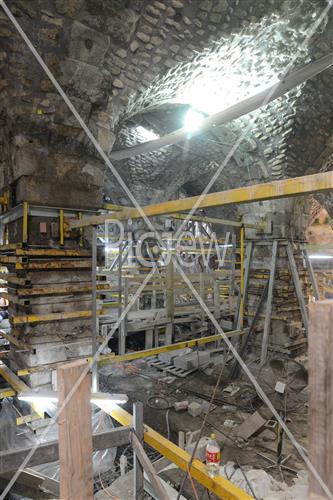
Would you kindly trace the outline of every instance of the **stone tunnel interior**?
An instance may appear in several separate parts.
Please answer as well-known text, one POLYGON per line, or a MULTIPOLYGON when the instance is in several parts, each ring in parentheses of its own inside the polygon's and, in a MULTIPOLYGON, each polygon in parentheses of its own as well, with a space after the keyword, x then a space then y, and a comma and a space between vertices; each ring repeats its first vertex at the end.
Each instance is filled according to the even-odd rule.
POLYGON ((332 445, 333 440, 331 347, 333 304, 333 0, 0 0, 0 499, 204 499, 283 499, 333 498, 332 445))

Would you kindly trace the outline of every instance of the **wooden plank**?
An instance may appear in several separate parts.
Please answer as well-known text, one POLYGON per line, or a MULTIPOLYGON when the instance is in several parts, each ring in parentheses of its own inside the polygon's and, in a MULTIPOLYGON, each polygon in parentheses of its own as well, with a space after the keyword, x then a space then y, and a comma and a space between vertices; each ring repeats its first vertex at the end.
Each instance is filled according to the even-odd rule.
MULTIPOLYGON (((127 445, 130 441, 130 427, 120 427, 94 434, 92 438, 93 442, 93 451, 97 451, 110 448, 127 445)), ((59 446, 58 441, 51 441, 51 442, 39 444, 30 458, 26 466, 30 467, 55 461, 59 459, 59 446)), ((31 447, 26 448, 12 449, 0 452, 0 474, 17 470, 21 465, 23 461, 31 451, 31 447)))
POLYGON ((17 256, 26 256, 65 257, 91 257, 91 251, 84 249, 67 249, 45 248, 30 248, 26 249, 18 248, 14 248, 10 245, 0 246, 0 253, 12 253, 17 256))
POLYGON ((87 362, 82 360, 76 361, 64 364, 57 369, 57 377, 59 400, 59 414, 58 418, 59 440, 60 484, 60 498, 64 500, 71 500, 75 498, 82 500, 93 500, 93 475, 92 454, 93 450, 91 420, 91 375, 87 373, 83 375, 87 367, 87 362))
MULTIPOLYGON (((91 311, 84 310, 82 311, 77 311, 58 313, 52 313, 44 315, 30 315, 16 316, 12 317, 11 321, 13 325, 28 323, 44 322, 64 320, 72 319, 85 318, 91 318, 91 311)), ((99 314, 101 313, 99 310, 99 314)))
POLYGON ((18 270, 30 270, 45 269, 49 270, 56 269, 68 269, 91 268, 91 260, 82 260, 76 259, 74 260, 62 260, 54 261, 50 260, 46 262, 32 262, 32 261, 25 263, 16 262, 15 267, 18 270))
MULTIPOLYGON (((333 366, 332 362, 333 352, 332 334, 333 316, 333 300, 325 300, 311 303, 309 307, 309 422, 308 430, 309 434, 309 457, 312 464, 329 489, 333 494, 333 456, 332 452, 333 440, 333 366)), ((314 495, 321 495, 327 498, 316 478, 310 472, 309 477, 309 491, 314 495)))
MULTIPOLYGON (((143 467, 152 486, 154 493, 159 500, 169 500, 169 497, 166 492, 154 468, 146 454, 143 447, 140 442, 135 433, 132 436, 132 442, 135 452, 141 463, 142 467, 143 467)), ((143 498, 143 495, 137 498, 143 498)))
MULTIPOLYGON (((83 285, 77 284, 79 285, 57 286, 52 286, 38 287, 15 289, 16 294, 19 296, 50 295, 63 294, 87 293, 92 291, 92 285, 83 285)), ((97 291, 112 291, 113 289, 107 284, 97 284, 97 291)), ((11 290, 12 293, 14 290, 11 290)))

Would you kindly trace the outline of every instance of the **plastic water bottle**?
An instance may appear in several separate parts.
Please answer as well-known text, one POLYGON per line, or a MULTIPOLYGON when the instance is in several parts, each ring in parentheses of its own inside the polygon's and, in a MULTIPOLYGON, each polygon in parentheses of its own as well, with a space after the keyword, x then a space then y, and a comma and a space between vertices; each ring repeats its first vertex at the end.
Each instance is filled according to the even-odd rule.
POLYGON ((216 477, 219 473, 220 460, 221 458, 220 447, 216 440, 216 437, 214 433, 212 433, 206 447, 206 454, 205 456, 208 475, 211 477, 216 477))

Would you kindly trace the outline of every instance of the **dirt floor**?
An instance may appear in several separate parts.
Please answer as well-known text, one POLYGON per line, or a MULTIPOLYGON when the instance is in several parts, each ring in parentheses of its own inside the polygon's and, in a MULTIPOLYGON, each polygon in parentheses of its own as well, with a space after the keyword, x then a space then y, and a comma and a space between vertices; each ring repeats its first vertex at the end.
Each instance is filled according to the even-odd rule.
MULTIPOLYGON (((146 360, 140 360, 134 363, 101 369, 101 383, 108 391, 123 392, 128 394, 130 402, 127 409, 132 412, 132 402, 141 400, 144 404, 144 422, 177 444, 179 431, 187 432, 199 430, 205 417, 207 419, 201 436, 209 436, 211 432, 215 432, 221 448, 221 465, 232 462, 244 469, 253 468, 266 470, 277 480, 292 484, 297 472, 305 469, 305 465, 287 438, 282 434, 271 413, 258 396, 251 383, 243 377, 233 380, 231 388, 229 376, 233 363, 231 357, 225 365, 222 353, 216 353, 210 366, 204 370, 198 370, 183 378, 173 376, 150 366, 146 360), (176 412, 173 406, 175 402, 184 400, 202 402, 210 400, 219 375, 223 368, 221 383, 217 389, 212 409, 206 417, 207 410, 199 416, 193 417, 186 411, 176 412), (256 411, 268 422, 271 429, 262 428, 247 439, 242 439, 238 434, 238 426, 256 411), (278 459, 278 436, 282 445, 282 457, 290 456, 285 464, 290 470, 272 466, 278 459), (232 394, 224 391, 228 386, 231 390, 232 394)), ((251 370, 298 441, 303 447, 307 448, 307 372, 303 362, 287 361, 275 356, 260 370, 255 361, 248 360, 251 370), (277 381, 285 385, 284 394, 278 393, 275 389, 277 381)), ((185 474, 178 470, 174 470, 165 475, 172 484, 178 488, 185 474)), ((190 482, 187 479, 182 494, 188 498, 195 498, 190 482)), ((196 484, 200 498, 207 498, 209 494, 196 484)))

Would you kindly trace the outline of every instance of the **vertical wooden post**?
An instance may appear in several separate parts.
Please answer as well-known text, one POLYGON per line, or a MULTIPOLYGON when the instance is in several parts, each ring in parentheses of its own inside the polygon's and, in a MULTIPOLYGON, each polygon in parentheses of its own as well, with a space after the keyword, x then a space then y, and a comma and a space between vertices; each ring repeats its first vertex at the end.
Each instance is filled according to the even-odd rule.
POLYGON ((59 436, 60 485, 60 499, 65 500, 71 500, 75 498, 82 500, 93 500, 93 494, 92 436, 91 417, 91 378, 90 374, 85 375, 72 395, 66 400, 87 365, 86 360, 77 360, 60 366, 57 370, 57 377, 60 413, 58 418, 59 436))
MULTIPOLYGON (((333 366, 332 362, 333 352, 332 331, 333 319, 333 300, 325 300, 311 303, 309 309, 309 430, 309 458, 314 467, 331 492, 333 493, 333 455, 332 451, 333 443, 333 366)), ((314 475, 310 474, 309 479, 309 492, 317 498, 321 495, 326 497, 314 475)))

